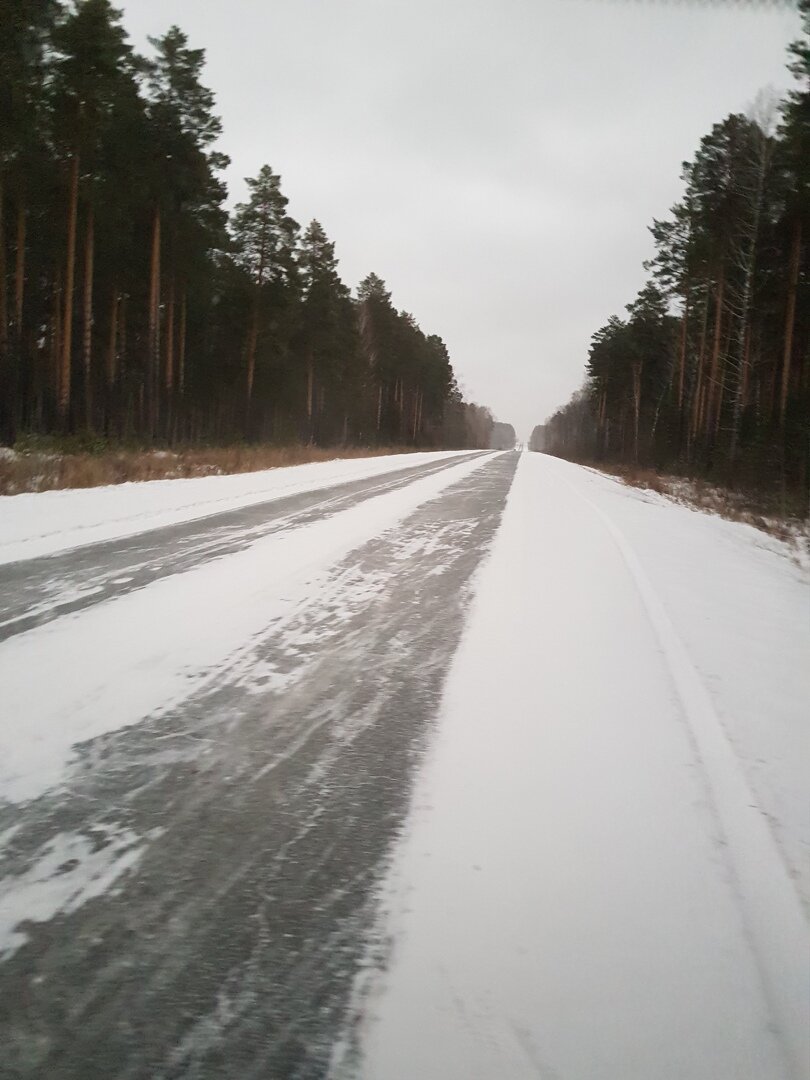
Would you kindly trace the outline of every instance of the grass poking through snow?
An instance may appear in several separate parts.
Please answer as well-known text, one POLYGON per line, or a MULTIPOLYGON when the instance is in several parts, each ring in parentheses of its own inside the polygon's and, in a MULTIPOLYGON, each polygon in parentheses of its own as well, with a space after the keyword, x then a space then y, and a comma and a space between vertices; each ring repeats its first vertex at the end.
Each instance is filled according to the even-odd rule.
POLYGON ((750 525, 783 541, 795 549, 798 560, 803 564, 810 561, 810 519, 805 516, 798 499, 786 497, 779 491, 767 492, 760 490, 735 490, 697 478, 690 478, 660 473, 648 468, 600 463, 596 470, 617 477, 627 485, 655 492, 689 507, 750 525))

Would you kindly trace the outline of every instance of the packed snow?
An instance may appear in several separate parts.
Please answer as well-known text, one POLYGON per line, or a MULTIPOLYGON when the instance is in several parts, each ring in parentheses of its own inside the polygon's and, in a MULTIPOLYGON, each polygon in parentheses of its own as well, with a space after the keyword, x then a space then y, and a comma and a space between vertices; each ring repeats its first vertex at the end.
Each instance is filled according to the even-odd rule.
POLYGON ((369 1080, 533 1078, 656 1080, 803 1080, 810 1067, 806 866, 810 835, 806 797, 810 687, 810 584, 788 548, 748 527, 695 512, 578 467, 539 455, 523 455, 490 559, 481 569, 472 613, 449 676, 436 737, 415 793, 410 821, 393 858, 368 971, 357 982, 353 1025, 335 1055, 334 1075, 369 1080))

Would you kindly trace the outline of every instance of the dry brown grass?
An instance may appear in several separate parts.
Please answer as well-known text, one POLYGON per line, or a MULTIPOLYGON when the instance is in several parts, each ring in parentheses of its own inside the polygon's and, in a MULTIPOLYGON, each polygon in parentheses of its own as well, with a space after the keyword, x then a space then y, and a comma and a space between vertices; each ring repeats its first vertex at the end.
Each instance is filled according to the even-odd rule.
POLYGON ((322 448, 303 445, 284 447, 265 446, 195 449, 172 451, 115 450, 99 453, 50 453, 33 450, 20 452, 0 451, 0 495, 70 488, 85 488, 127 482, 233 474, 335 459, 360 458, 410 452, 414 448, 322 448))
POLYGON ((654 491, 660 494, 671 494, 670 482, 675 479, 658 473, 653 469, 627 465, 599 463, 598 471, 609 473, 619 478, 628 485, 654 491))
POLYGON ((777 493, 767 493, 760 490, 734 490, 697 478, 689 478, 659 473, 652 469, 629 465, 599 463, 597 470, 617 477, 627 485, 655 492, 687 506, 750 525, 792 545, 807 545, 810 534, 810 522, 803 517, 800 509, 777 493))

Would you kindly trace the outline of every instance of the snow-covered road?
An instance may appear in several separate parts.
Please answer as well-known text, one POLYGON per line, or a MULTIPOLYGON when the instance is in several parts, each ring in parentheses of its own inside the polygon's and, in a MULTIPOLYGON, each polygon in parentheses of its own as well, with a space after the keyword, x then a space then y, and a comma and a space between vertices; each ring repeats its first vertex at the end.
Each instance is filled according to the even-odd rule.
POLYGON ((387 970, 357 980, 356 1028, 339 1053, 337 1075, 389 1080, 557 1077, 571 1080, 672 1078, 742 1080, 805 1078, 810 1067, 810 953, 800 874, 806 872, 810 593, 797 565, 755 531, 682 509, 566 463, 532 454, 521 461, 491 558, 481 574, 469 623, 446 685, 440 729, 416 789, 411 818, 389 873, 379 931, 387 970))
POLYGON ((0 501, 0 687, 0 1075, 18 1078, 323 1077, 377 1080, 545 1077, 578 1080, 804 1080, 808 1073, 808 705, 810 694, 810 583, 785 546, 748 527, 700 514, 541 454, 441 455, 347 463, 195 483, 196 489, 136 484, 128 513, 119 493, 69 493, 45 503, 0 501))

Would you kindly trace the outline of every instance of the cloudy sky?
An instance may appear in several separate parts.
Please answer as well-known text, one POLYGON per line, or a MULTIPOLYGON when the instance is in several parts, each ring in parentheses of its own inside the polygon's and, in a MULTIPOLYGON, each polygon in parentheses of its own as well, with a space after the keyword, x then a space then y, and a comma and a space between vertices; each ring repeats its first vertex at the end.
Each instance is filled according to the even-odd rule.
POLYGON ((642 262, 652 251, 646 226, 680 195, 679 167, 714 123, 732 111, 746 110, 762 87, 786 88, 785 45, 798 34, 799 19, 788 5, 682 0, 314 0, 118 0, 136 47, 176 22, 208 56, 207 82, 215 91, 225 130, 221 148, 233 158, 227 181, 233 198, 244 195, 243 179, 267 163, 281 174, 293 217, 304 224, 316 216, 336 243, 344 281, 353 286, 372 269, 386 280, 396 306, 413 313, 424 330, 443 335, 466 396, 488 406, 525 436, 580 385, 590 334, 633 298, 644 281, 642 262))

